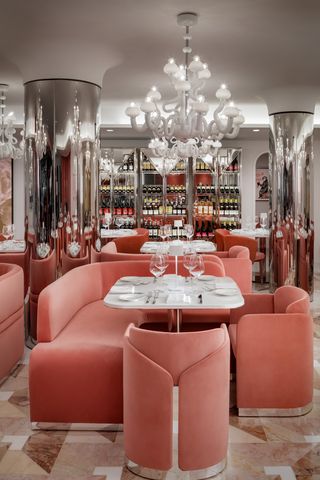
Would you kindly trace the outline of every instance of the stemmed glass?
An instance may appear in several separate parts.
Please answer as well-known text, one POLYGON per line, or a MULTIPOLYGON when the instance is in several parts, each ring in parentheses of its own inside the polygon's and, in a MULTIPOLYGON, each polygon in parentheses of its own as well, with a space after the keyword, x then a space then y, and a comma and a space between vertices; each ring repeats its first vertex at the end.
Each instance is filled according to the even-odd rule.
POLYGON ((185 224, 184 227, 185 233, 187 238, 190 243, 194 233, 194 229, 192 224, 185 224))
MULTIPOLYGON (((191 281, 191 275, 190 271, 191 265, 191 259, 193 255, 194 254, 188 253, 184 255, 183 260, 183 265, 189 273, 189 278, 191 281)), ((187 279, 186 280, 187 282, 187 279)))
POLYGON ((261 226, 264 230, 267 226, 267 218, 266 216, 262 216, 261 214, 260 219, 261 226))
POLYGON ((202 255, 196 254, 192 254, 190 260, 190 265, 189 269, 191 274, 195 279, 199 279, 200 277, 204 272, 205 271, 203 258, 202 255))
POLYGON ((124 223, 122 218, 120 217, 116 217, 115 221, 115 225, 120 229, 122 227, 123 223, 124 223))
POLYGON ((14 235, 14 225, 12 224, 8 224, 10 225, 4 225, 2 229, 2 233, 4 238, 7 240, 13 239, 14 235))
POLYGON ((151 274, 155 276, 154 281, 156 283, 156 279, 163 275, 165 271, 169 264, 167 255, 159 254, 153 254, 150 260, 150 264, 149 269, 151 274))
POLYGON ((166 239, 167 235, 167 231, 166 226, 160 226, 159 231, 159 237, 164 241, 166 239))
POLYGON ((171 224, 168 224, 164 226, 165 232, 166 232, 166 236, 169 240, 172 235, 172 228, 171 224))

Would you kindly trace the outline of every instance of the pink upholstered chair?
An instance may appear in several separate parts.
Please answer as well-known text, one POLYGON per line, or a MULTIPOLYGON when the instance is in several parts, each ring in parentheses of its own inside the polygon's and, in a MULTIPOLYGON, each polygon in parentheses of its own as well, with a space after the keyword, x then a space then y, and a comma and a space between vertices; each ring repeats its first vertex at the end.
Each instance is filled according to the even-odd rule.
POLYGON ((217 246, 217 250, 220 251, 224 251, 225 249, 224 244, 224 240, 225 236, 229 236, 231 235, 229 230, 225 229, 216 229, 215 232, 215 241, 217 246))
POLYGON ((231 311, 229 331, 233 350, 236 360, 237 404, 239 411, 239 415, 293 416, 306 413, 312 406, 313 380, 313 325, 309 310, 309 296, 304 290, 291 286, 282 286, 276 290, 274 294, 253 294, 245 295, 245 306, 231 311))
POLYGON ((27 295, 29 286, 30 268, 30 249, 29 245, 24 252, 9 253, 11 252, 5 253, 0 253, 0 263, 6 263, 15 264, 19 266, 23 269, 24 275, 24 298, 27 295))
POLYGON ((210 467, 211 475, 218 474, 225 466, 227 453, 229 418, 229 359, 230 345, 226 327, 222 324, 221 328, 197 332, 173 333, 147 331, 130 326, 125 336, 124 349, 124 443, 129 469, 142 476, 151 470, 168 471, 172 466, 173 386, 179 386, 178 447, 178 462, 180 470, 193 472, 210 467))
POLYGON ((219 257, 223 264, 225 271, 225 275, 233 278, 236 282, 242 293, 252 293, 252 263, 250 259, 250 254, 248 248, 243 246, 233 246, 227 251, 220 252, 218 251, 213 253, 213 255, 219 257))
POLYGON ((90 263, 96 263, 101 261, 101 252, 99 252, 91 245, 90 249, 91 249, 90 263))
POLYGON ((1 264, 0 265, 0 383, 7 376, 18 361, 23 357, 24 349, 24 278, 22 268, 16 265, 10 264, 1 264))
POLYGON ((147 229, 136 229, 137 235, 132 236, 122 237, 114 239, 114 243, 116 244, 117 251, 120 253, 140 253, 140 250, 143 244, 147 241, 149 237, 149 233, 147 229))
POLYGON ((56 256, 55 251, 52 251, 48 257, 44 259, 37 259, 31 258, 30 263, 30 334, 33 339, 37 340, 37 316, 38 298, 41 291, 48 285, 53 282, 56 278, 56 256))
POLYGON ((87 252, 86 255, 82 257, 76 258, 71 257, 67 255, 63 250, 61 255, 62 263, 62 273, 63 275, 69 271, 80 266, 81 266, 85 265, 89 263, 89 259, 88 254, 87 252))
POLYGON ((265 273, 265 253, 257 251, 257 239, 239 235, 231 235, 224 238, 224 249, 229 250, 233 246, 243 246, 248 248, 250 253, 250 259, 252 263, 259 262, 259 270, 260 280, 262 284, 265 273))

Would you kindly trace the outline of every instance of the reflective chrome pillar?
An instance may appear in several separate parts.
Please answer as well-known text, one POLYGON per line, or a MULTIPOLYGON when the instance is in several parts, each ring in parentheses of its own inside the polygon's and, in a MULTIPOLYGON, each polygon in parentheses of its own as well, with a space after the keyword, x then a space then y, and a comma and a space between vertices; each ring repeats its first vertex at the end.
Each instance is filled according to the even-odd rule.
POLYGON ((270 181, 271 186, 270 207, 271 211, 270 220, 270 289, 274 290, 281 285, 287 284, 299 286, 311 294, 313 290, 314 211, 313 200, 313 114, 301 112, 286 112, 270 115, 270 181))
POLYGON ((98 216, 98 174, 97 117, 100 98, 100 87, 91 83, 73 80, 56 79, 27 82, 25 88, 26 184, 26 223, 28 227, 28 238, 32 245, 32 257, 30 267, 30 300, 31 334, 35 339, 37 302, 38 295, 43 288, 60 274, 76 266, 89 262, 91 241, 95 241, 95 227, 98 216))

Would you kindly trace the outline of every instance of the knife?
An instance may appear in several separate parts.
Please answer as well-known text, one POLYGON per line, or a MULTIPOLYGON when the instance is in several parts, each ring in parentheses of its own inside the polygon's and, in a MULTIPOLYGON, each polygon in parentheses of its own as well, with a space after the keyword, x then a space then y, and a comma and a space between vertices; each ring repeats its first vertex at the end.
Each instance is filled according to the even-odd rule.
POLYGON ((200 305, 201 303, 202 305, 203 301, 202 294, 199 294, 198 297, 200 305))

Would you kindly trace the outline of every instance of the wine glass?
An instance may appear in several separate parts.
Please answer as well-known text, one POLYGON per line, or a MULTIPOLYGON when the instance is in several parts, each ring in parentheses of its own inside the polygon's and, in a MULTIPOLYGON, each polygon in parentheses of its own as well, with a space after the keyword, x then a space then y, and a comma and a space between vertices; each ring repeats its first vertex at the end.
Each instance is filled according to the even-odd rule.
POLYGON ((151 274, 155 276, 154 281, 156 283, 156 279, 160 277, 165 271, 169 263, 167 259, 166 261, 165 255, 161 254, 153 254, 150 260, 150 264, 149 269, 151 274))
POLYGON ((3 225, 2 232, 3 237, 7 240, 9 240, 13 238, 14 234, 14 225, 12 224, 8 224, 10 225, 3 225))
POLYGON ((261 226, 264 230, 267 226, 267 216, 263 215, 262 216, 261 214, 260 219, 261 226))
POLYGON ((169 239, 172 235, 172 228, 171 224, 167 224, 164 226, 166 233, 166 237, 169 239))
POLYGON ((184 227, 185 233, 187 238, 190 243, 194 233, 194 228, 192 224, 185 224, 184 227))
MULTIPOLYGON (((194 254, 188 253, 184 255, 183 260, 183 265, 189 273, 189 279, 191 279, 190 273, 191 263, 191 259, 193 255, 194 254)), ((186 281, 188 281, 187 278, 186 281)))
POLYGON ((205 271, 203 258, 202 255, 196 254, 192 254, 190 260, 190 272, 192 276, 196 279, 199 279, 200 277, 204 272, 205 271))
POLYGON ((115 221, 115 225, 120 229, 122 227, 123 223, 123 219, 120 217, 116 217, 115 221))
POLYGON ((166 226, 160 226, 159 231, 159 237, 164 241, 166 239, 167 235, 167 231, 166 226))

